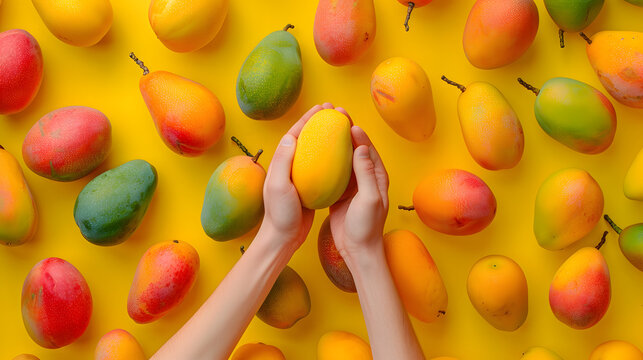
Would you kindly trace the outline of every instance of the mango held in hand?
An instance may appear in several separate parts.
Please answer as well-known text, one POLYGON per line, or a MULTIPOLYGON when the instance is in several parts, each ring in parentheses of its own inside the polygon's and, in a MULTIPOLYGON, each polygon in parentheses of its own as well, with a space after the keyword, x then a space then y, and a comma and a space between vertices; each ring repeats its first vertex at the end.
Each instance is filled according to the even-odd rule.
POLYGON ((371 94, 377 111, 387 124, 399 135, 410 141, 418 142, 427 140, 433 133, 435 126, 436 118, 431 87, 428 77, 422 68, 412 60, 400 57, 395 57, 383 61, 374 71, 371 81, 371 94))
POLYGON ((636 200, 643 201, 643 147, 638 153, 635 158, 626 174, 624 181, 623 188, 624 193, 626 197, 632 200, 636 200))
POLYGON ((619 246, 622 252, 631 264, 641 271, 643 271, 643 223, 634 224, 623 229, 616 225, 608 215, 604 215, 604 218, 609 224, 619 235, 619 246))
POLYGON ((45 348, 54 349, 62 347, 72 343, 82 335, 88 326, 92 312, 93 305, 90 290, 82 274, 72 265, 66 261, 58 258, 47 258, 36 264, 28 274, 23 285, 21 302, 23 321, 30 336, 37 344, 45 348))
POLYGON ((127 306, 129 316, 136 322, 140 324, 149 323, 155 321, 180 304, 193 286, 200 266, 200 261, 198 253, 192 246, 185 242, 176 240, 159 243, 151 247, 145 252, 140 260, 129 292, 127 306))
POLYGON ((628 342, 620 340, 611 340, 601 344, 594 349, 590 355, 589 360, 643 360, 643 352, 636 346, 628 342))
POLYGON ((298 273, 290 267, 286 266, 277 278, 266 298, 256 314, 258 318, 267 324, 276 328, 283 329, 291 328, 296 322, 305 317, 310 313, 311 303, 309 292, 305 283, 298 273))
POLYGON ((470 12, 465 26, 463 38, 464 52, 471 64, 482 69, 493 69, 507 65, 519 59, 531 45, 537 33, 539 21, 538 9, 533 0, 477 0, 470 12))
POLYGON ((147 360, 141 347, 137 340, 127 331, 120 329, 115 329, 102 336, 97 345, 95 351, 95 360, 147 360))
POLYGON ((387 262, 393 279, 404 306, 409 313, 420 320, 429 323, 445 316, 448 302, 447 292, 435 262, 420 239, 412 232, 405 230, 396 230, 385 234, 384 239, 384 246, 387 262))
POLYGON ((564 32, 577 32, 581 31, 591 24, 600 12, 603 6, 604 0, 545 0, 544 3, 549 14, 556 24, 560 29, 559 34, 561 48, 564 47, 564 32))
POLYGON ((593 326, 603 317, 609 306, 611 296, 610 276, 607 264, 599 250, 604 242, 607 232, 605 232, 602 241, 595 247, 585 247, 578 250, 563 263, 554 276, 549 291, 549 302, 554 315, 562 322, 575 329, 586 329, 593 326))
POLYGON ((79 194, 74 207, 74 218, 82 234, 87 240, 96 245, 107 246, 119 244, 126 240, 137 228, 146 212, 157 185, 157 173, 155 167, 143 160, 133 160, 105 172, 90 181, 79 194))
POLYGON ((304 126, 298 138, 292 166, 292 181, 298 192, 303 206, 310 209, 322 209, 330 206, 338 200, 347 188, 351 176, 353 151, 350 121, 346 115, 334 109, 324 109, 314 114, 304 126))
POLYGON ((524 136, 521 124, 514 110, 500 91, 490 83, 484 82, 475 82, 465 87, 442 76, 442 80, 459 88, 462 92, 458 100, 458 114, 465 143, 471 155, 478 164, 488 170, 508 169, 514 167, 521 159, 524 148, 524 136))
POLYGON ((243 345, 236 350, 233 354, 230 360, 287 360, 283 354, 278 348, 274 346, 261 343, 249 343, 243 345))
POLYGON ((565 248, 588 235, 600 219, 603 211, 604 200, 602 191, 599 185, 590 174, 583 170, 570 168, 557 171, 548 177, 540 187, 536 196, 534 219, 534 233, 540 246, 549 250, 559 250, 565 248))
POLYGON ((72 181, 83 177, 98 167, 108 156, 112 142, 110 122, 102 112, 88 107, 80 106, 71 106, 55 110, 42 117, 30 130, 27 134, 22 147, 23 158, 27 166, 35 173, 49 179, 59 181, 72 181))
POLYGON ((317 348, 317 360, 373 360, 370 345, 358 336, 348 332, 342 331, 331 331, 324 334, 319 340, 317 348))
POLYGON ((30 104, 37 94, 41 84, 43 71, 43 61, 41 49, 35 38, 29 32, 19 29, 15 29, 0 32, 0 76, 0 115, 8 115, 20 112, 30 104))
POLYGON ((497 329, 505 331, 514 331, 520 327, 526 319, 528 312, 528 290, 526 278, 520 266, 510 258, 500 255, 491 255, 478 260, 471 269, 467 281, 467 291, 472 304, 484 319, 497 329))
POLYGON ((23 244, 33 237, 37 228, 38 217, 36 205, 21 168, 16 159, 6 150, 0 145, 0 186, 0 227, 0 244, 8 246, 14 246, 23 244))
POLYGON ((332 234, 330 224, 330 217, 327 217, 322 224, 318 236, 318 252, 321 264, 327 276, 336 287, 343 291, 353 293, 357 292, 351 272, 342 256, 336 248, 332 234))
POLYGON ((303 81, 303 75, 300 46, 295 37, 286 30, 295 27, 289 24, 282 30, 276 31, 268 35, 253 49, 244 62, 238 76, 236 86, 236 93, 239 106, 245 115, 256 120, 271 120, 281 117, 294 105, 300 94, 303 81))
POLYGON ((601 92, 589 85, 579 81, 567 78, 553 78, 547 81, 541 89, 537 89, 518 78, 519 83, 537 95, 534 110, 538 123, 547 134, 562 144, 576 151, 587 154, 595 154, 603 152, 611 145, 616 131, 616 113, 610 101, 601 92))
POLYGON ((563 360, 559 355, 552 351, 546 348, 538 346, 536 346, 528 349, 519 360, 563 360))
POLYGON ((113 16, 112 8, 109 0, 32 0, 34 6, 45 24, 52 34, 65 43, 76 46, 84 47, 88 47, 97 43, 104 37, 111 27, 113 16))
POLYGON ((199 0, 187 2, 178 0, 152 0, 148 14, 150 25, 161 42, 169 49, 176 52, 189 52, 197 50, 205 46, 212 41, 219 31, 227 15, 230 0, 199 0))

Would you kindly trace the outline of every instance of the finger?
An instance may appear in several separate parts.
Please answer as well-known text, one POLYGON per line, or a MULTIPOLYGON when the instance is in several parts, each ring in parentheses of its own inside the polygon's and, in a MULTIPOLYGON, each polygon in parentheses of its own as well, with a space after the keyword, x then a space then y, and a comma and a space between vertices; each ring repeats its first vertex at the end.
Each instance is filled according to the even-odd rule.
POLYGON ((353 126, 351 129, 354 145, 356 147, 363 145, 365 145, 369 147, 371 157, 375 167, 375 172, 382 199, 386 200, 388 199, 389 177, 382 160, 367 134, 358 126, 353 126))
POLYGON ((351 128, 354 124, 352 119, 346 110, 342 107, 338 107, 334 109, 342 113, 348 117, 351 126, 351 128))
POLYGON ((296 144, 296 138, 290 134, 286 134, 282 138, 272 158, 266 178, 266 184, 277 189, 284 189, 291 184, 291 175, 292 163, 294 156, 296 144))
POLYGON ((370 156, 369 146, 361 145, 354 151, 353 162, 353 166, 356 177, 358 192, 359 195, 371 200, 379 200, 381 197, 375 173, 375 166, 370 156))
POLYGON ((356 179, 354 171, 353 172, 352 170, 350 179, 346 189, 338 201, 339 202, 340 202, 346 199, 351 198, 357 193, 357 186, 356 179))
POLYGON ((332 103, 326 102, 322 104, 323 109, 334 109, 334 107, 332 103))
POLYGON ((322 105, 315 105, 307 112, 292 126, 288 132, 288 133, 296 138, 298 137, 301 132, 301 131, 306 123, 314 114, 323 109, 322 105))

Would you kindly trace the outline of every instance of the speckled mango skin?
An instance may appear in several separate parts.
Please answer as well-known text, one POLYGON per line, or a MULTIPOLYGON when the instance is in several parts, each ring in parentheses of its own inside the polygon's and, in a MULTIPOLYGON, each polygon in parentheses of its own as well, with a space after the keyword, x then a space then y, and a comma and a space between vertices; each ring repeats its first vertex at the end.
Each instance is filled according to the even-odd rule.
POLYGON ((394 230, 384 235, 384 244, 385 254, 390 271, 400 297, 406 310, 416 318, 424 322, 430 323, 446 315, 448 300, 447 291, 435 262, 418 236, 407 230, 394 230))
POLYGON ((115 329, 103 335, 96 345, 94 360, 147 360, 141 347, 137 340, 127 331, 120 329, 115 329))
POLYGON ((458 100, 458 114, 465 143, 474 160, 482 167, 489 170, 496 170, 513 168, 521 160, 524 148, 524 135, 521 123, 513 109, 501 92, 494 86, 485 82, 475 82, 468 85, 458 100))
POLYGON ((373 360, 370 345, 360 337, 351 333, 343 331, 331 331, 321 336, 317 348, 317 360, 373 360))
POLYGON ((531 45, 538 31, 539 17, 537 7, 533 0, 477 0, 470 11, 464 30, 463 41, 464 52, 471 64, 481 69, 493 69, 507 65, 519 59, 531 45))
POLYGON ((638 153, 629 168, 624 179, 623 187, 624 195, 628 198, 632 200, 636 200, 643 201, 643 147, 638 153))
POLYGON ((111 27, 113 18, 113 12, 111 4, 109 0, 32 0, 34 6, 47 27, 55 37, 64 42, 71 45, 83 47, 88 47, 97 43, 104 37, 111 27))
POLYGON ((571 168, 557 171, 548 177, 541 185, 536 196, 534 216, 534 233, 540 246, 549 250, 559 250, 565 248, 586 236, 596 225, 602 216, 604 201, 603 193, 599 185, 589 173, 583 170, 571 168))
POLYGON ((519 360, 563 360, 559 355, 548 349, 543 347, 535 346, 528 349, 519 360))
POLYGON ((606 312, 609 306, 611 295, 610 276, 608 267, 602 254, 594 247, 585 247, 578 250, 563 263, 554 276, 549 291, 549 302, 554 315, 562 322, 575 329, 587 329, 596 324, 606 312))
POLYGON ((279 275, 263 303, 255 315, 267 324, 276 328, 283 329, 291 328, 296 322, 305 317, 310 313, 311 305, 310 295, 305 283, 298 273, 290 267, 286 266, 279 275))
POLYGON ((601 92, 589 85, 573 79, 565 78, 552 78, 545 83, 537 96, 534 108, 535 115, 540 126, 548 135, 562 144, 576 151, 587 154, 596 154, 604 151, 611 145, 616 131, 616 114, 613 105, 601 92))
POLYGON ((207 186, 201 216, 201 225, 208 236, 217 241, 225 241, 237 238, 247 233, 259 223, 264 213, 263 198, 263 186, 266 174, 262 166, 254 162, 251 157, 243 155, 228 159, 218 166, 212 175, 207 186))
POLYGON ((631 31, 602 31, 591 36, 592 44, 587 44, 586 50, 588 58, 602 84, 611 96, 624 105, 636 108, 643 108, 643 33, 631 31))
POLYGON ((93 306, 90 290, 82 274, 71 264, 61 258, 47 258, 36 264, 28 274, 23 285, 21 302, 23 321, 30 336, 37 344, 45 348, 54 349, 62 347, 72 343, 82 335, 88 326, 91 317, 93 306))
POLYGON ((376 108, 382 118, 397 134, 410 141, 419 142, 427 140, 432 134, 435 128, 436 117, 431 86, 429 79, 423 69, 415 62, 409 59, 400 57, 394 57, 381 62, 373 73, 371 80, 371 95, 376 108))
POLYGON ((278 348, 274 346, 261 343, 249 343, 241 346, 234 352, 230 360, 287 360, 283 354, 278 348))
POLYGON ((126 240, 137 228, 146 212, 157 185, 157 173, 155 167, 143 160, 132 160, 113 169, 106 171, 90 181, 78 195, 74 208, 74 218, 83 236, 89 241, 97 245, 108 246, 119 244, 126 240))
POLYGON ((112 139, 111 134, 111 124, 105 115, 98 110, 82 106, 71 106, 55 110, 47 114, 37 121, 26 135, 22 148, 22 154, 26 165, 35 173, 49 179, 59 181, 72 181, 83 177, 98 167, 107 157, 111 148, 112 139))
POLYGON ((16 159, 6 150, 0 145, 0 185, 0 244, 10 246, 15 246, 20 245, 30 240, 35 234, 37 228, 38 216, 36 205, 23 173, 22 169, 16 159))
POLYGON ((159 243, 149 248, 143 255, 137 267, 128 297, 127 308, 129 316, 137 323, 142 324, 153 322, 164 316, 168 312, 181 303, 194 284, 200 265, 200 259, 196 250, 186 242, 175 240, 159 243))
POLYGON ((558 27, 563 30, 569 32, 580 32, 593 22, 600 12, 604 4, 604 0, 545 0, 544 3, 549 14, 558 27))
POLYGON ((330 217, 327 217, 321 225, 318 237, 318 253, 322 267, 327 276, 336 287, 343 291, 353 293, 357 291, 353 277, 351 272, 342 256, 336 248, 332 234, 330 224, 330 217))
POLYGON ((620 340, 611 340, 601 344, 594 349, 590 355, 589 360, 643 360, 643 352, 636 346, 628 342, 620 340))

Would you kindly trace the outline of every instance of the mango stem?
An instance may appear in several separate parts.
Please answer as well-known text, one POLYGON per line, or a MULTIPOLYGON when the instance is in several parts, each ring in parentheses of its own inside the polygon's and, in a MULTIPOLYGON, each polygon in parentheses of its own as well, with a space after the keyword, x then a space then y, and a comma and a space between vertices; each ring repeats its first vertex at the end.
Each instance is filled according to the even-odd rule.
POLYGON ((410 31, 408 30, 410 29, 408 24, 410 19, 411 14, 415 6, 415 3, 413 2, 408 2, 408 6, 407 13, 404 24, 406 32, 410 31))
POLYGON ((283 29, 283 31, 288 31, 290 29, 295 28, 295 26, 291 24, 287 24, 283 29))
POLYGON ((463 92, 467 91, 466 90, 466 87, 460 84, 450 80, 444 76, 441 76, 441 80, 445 81, 447 83, 456 87, 463 92))
POLYGON ((254 155, 248 151, 248 150, 236 137, 232 136, 231 139, 247 156, 255 158, 254 157, 254 155))
POLYGON ((598 250, 600 250, 600 249, 606 241, 606 237, 608 233, 608 231, 605 231, 603 234, 603 235, 600 242, 597 244, 595 248, 598 250))
POLYGON ((540 90, 525 82, 523 79, 519 78, 517 79, 520 84, 529 90, 533 92, 537 95, 538 95, 540 90))
POLYGON ((559 36, 560 44, 560 48, 564 48, 565 47, 564 42, 564 31, 563 29, 559 29, 559 36))
POLYGON ((0 144, 0 149, 4 150, 5 148, 1 145, 0 144))
POLYGON ((399 204, 398 209, 402 210, 411 211, 415 210, 414 206, 410 205, 412 206, 406 206, 400 205, 399 204))
POLYGON ((587 43, 591 45, 592 44, 592 40, 585 34, 582 32, 581 31, 579 35, 587 42, 587 43))
POLYGON ((139 60, 132 51, 131 53, 130 51, 129 57, 135 61, 137 65, 143 69, 143 75, 145 75, 149 74, 149 69, 144 65, 143 61, 139 60))
POLYGON ((241 245, 240 247, 240 251, 242 255, 245 253, 245 249, 244 245, 241 245))
POLYGON ((252 161, 256 164, 260 156, 263 152, 262 148, 261 150, 260 148, 257 153, 252 157, 252 161))
POLYGON ((606 214, 605 213, 604 218, 613 229, 620 235, 622 231, 622 229, 614 223, 612 219, 606 214))

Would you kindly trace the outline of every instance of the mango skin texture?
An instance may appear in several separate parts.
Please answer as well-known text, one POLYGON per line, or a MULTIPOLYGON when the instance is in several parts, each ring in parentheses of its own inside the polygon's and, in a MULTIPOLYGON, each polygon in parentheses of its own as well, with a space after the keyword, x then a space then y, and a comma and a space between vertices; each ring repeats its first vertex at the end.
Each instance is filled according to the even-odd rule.
POLYGON ((8 246, 15 246, 20 245, 30 240, 36 233, 38 221, 38 214, 36 205, 21 168, 16 159, 6 150, 0 146, 0 187, 0 244, 8 246))
POLYGON ((619 340, 611 340, 601 344, 594 349, 590 355, 589 360, 643 360, 643 353, 634 345, 628 342, 619 340))
POLYGON ((189 52, 198 50, 205 46, 213 40, 221 28, 228 12, 229 0, 199 0, 187 2, 180 0, 152 0, 149 7, 148 16, 151 27, 161 42, 169 49, 176 52, 189 52))
POLYGON ((638 153, 629 168, 624 179, 623 190, 626 197, 632 200, 636 200, 643 201, 643 147, 638 153))
POLYGON ((41 49, 36 39, 27 31, 19 29, 12 29, 0 33, 0 48, 5 50, 0 52, 0 87, 0 114, 9 115, 17 113, 25 109, 34 99, 41 85, 43 74, 43 58, 41 49))
POLYGON ((350 120, 342 113, 333 109, 324 109, 314 114, 304 126, 298 138, 292 166, 292 181, 298 192, 303 206, 309 209, 322 209, 330 206, 338 200, 347 188, 351 176, 353 151, 350 120))
POLYGON ((559 355, 548 349, 540 346, 536 346, 528 349, 519 360, 563 360, 559 355))
POLYGON ((622 252, 629 262, 633 264, 638 270, 643 271, 643 224, 640 223, 624 228, 619 236, 619 246, 622 252))
POLYGON ((129 316, 136 322, 140 324, 150 323, 159 319, 172 309, 180 304, 193 286, 200 266, 200 259, 196 250, 186 242, 175 240, 158 243, 149 248, 142 256, 137 267, 128 297, 127 308, 129 316))
POLYGON ((97 168, 107 157, 111 148, 112 139, 110 122, 104 114, 98 110, 82 106, 71 106, 55 110, 42 117, 28 132, 23 143, 22 152, 25 163, 34 173, 49 179, 59 181, 72 181, 83 177, 97 168))
POLYGON ((97 345, 95 351, 95 360, 147 360, 141 347, 137 340, 127 331, 120 329, 115 329, 102 336, 97 345))
POLYGON ((464 30, 463 40, 464 52, 471 64, 481 69, 493 69, 507 65, 519 59, 532 44, 538 30, 539 18, 537 7, 533 0, 477 0, 470 11, 464 30))
POLYGON ((408 230, 395 230, 384 235, 384 246, 387 263, 401 299, 407 311, 419 320, 429 323, 445 316, 448 303, 447 291, 435 262, 418 236, 408 230))
POLYGON ((274 346, 261 343, 249 343, 243 345, 236 350, 233 354, 230 360, 287 360, 283 354, 278 348, 274 346))
POLYGON ((263 198, 263 187, 266 173, 262 166, 254 162, 251 157, 243 155, 228 159, 218 166, 212 175, 207 186, 201 216, 201 224, 207 235, 217 241, 225 241, 237 238, 247 233, 259 223, 264 213, 263 198))
POLYGON ((540 90, 535 102, 534 111, 539 124, 546 133, 562 144, 576 151, 587 154, 596 154, 604 151, 611 145, 616 131, 616 114, 613 105, 601 92, 589 85, 579 81, 567 78, 552 78, 546 82, 540 90))
POLYGON ((332 234, 330 224, 330 219, 328 216, 322 224, 318 237, 318 252, 321 264, 327 276, 336 287, 343 291, 353 293, 357 292, 352 274, 342 256, 336 248, 332 234))
POLYGON ((592 247, 585 247, 578 250, 563 263, 555 274, 550 287, 549 294, 550 306, 555 316, 562 322, 575 329, 586 329, 596 324, 606 312, 609 306, 611 295, 610 276, 607 264, 600 251, 592 247))
POLYGON ((518 117, 511 106, 501 92, 491 84, 484 82, 474 82, 466 87, 458 99, 458 114, 464 139, 470 153, 476 162, 485 169, 491 170, 508 169, 514 167, 521 159, 524 148, 524 133, 518 117))
POLYGON ((472 304, 484 319, 497 329, 505 331, 515 331, 525 322, 528 312, 528 290, 526 277, 518 264, 510 258, 500 255, 491 255, 478 260, 471 269, 467 281, 467 291, 472 304))
POLYGON ((422 68, 415 62, 409 59, 395 56, 380 63, 373 73, 371 81, 371 95, 377 111, 387 124, 399 135, 410 141, 419 142, 427 140, 432 134, 435 128, 436 118, 430 81, 422 68))
POLYGON ((602 84, 611 96, 624 105, 636 108, 643 108, 643 33, 630 31, 601 31, 592 36, 592 44, 588 44, 586 48, 588 58, 602 84))
POLYGON ((568 32, 580 32, 593 22, 600 12, 605 0, 545 0, 544 2, 547 10, 551 17, 559 28, 568 32))
POLYGON ((283 329, 291 328, 296 322, 305 317, 310 313, 311 303, 309 292, 305 283, 296 271, 288 266, 286 266, 279 275, 263 303, 255 315, 267 324, 276 328, 283 329))
POLYGON ((348 332, 342 331, 331 331, 325 334, 319 339, 317 350, 317 360, 371 360, 373 359, 370 347, 368 343, 358 336, 348 332))
POLYGON ((557 171, 548 177, 541 185, 536 196, 534 219, 534 233, 540 246, 549 250, 559 250, 565 248, 588 235, 602 217, 604 202, 603 194, 599 185, 590 174, 583 170, 571 168, 557 171))
POLYGON ((61 258, 47 258, 36 264, 28 274, 23 285, 21 302, 23 321, 30 336, 37 344, 45 348, 54 349, 62 347, 72 343, 82 335, 88 326, 91 317, 93 306, 90 290, 82 274, 71 264, 61 258))
POLYGON ((113 15, 111 4, 109 0, 32 0, 34 6, 45 24, 52 34, 60 40, 68 44, 81 47, 88 47, 96 44, 106 35, 112 25, 113 15))

